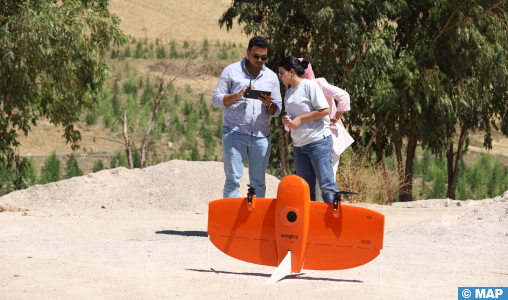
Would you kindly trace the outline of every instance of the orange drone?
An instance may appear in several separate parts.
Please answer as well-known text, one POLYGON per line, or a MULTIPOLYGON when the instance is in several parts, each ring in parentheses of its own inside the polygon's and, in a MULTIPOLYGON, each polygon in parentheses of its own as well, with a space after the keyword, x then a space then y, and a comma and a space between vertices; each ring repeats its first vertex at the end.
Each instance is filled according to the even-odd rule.
POLYGON ((285 178, 280 182, 276 199, 256 198, 254 189, 250 186, 247 198, 229 198, 212 201, 209 205, 208 224, 209 240, 220 250, 230 256, 243 261, 263 265, 278 267, 267 283, 273 283, 292 273, 309 273, 305 270, 339 270, 353 268, 366 264, 382 254, 384 233, 384 215, 369 209, 341 204, 341 194, 353 194, 349 192, 335 192, 333 203, 311 202, 309 186, 306 181, 294 174, 285 178))

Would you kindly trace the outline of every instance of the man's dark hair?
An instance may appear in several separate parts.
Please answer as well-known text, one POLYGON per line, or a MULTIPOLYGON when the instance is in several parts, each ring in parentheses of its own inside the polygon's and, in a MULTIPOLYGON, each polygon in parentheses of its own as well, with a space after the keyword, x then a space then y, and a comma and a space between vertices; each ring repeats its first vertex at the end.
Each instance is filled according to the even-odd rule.
POLYGON ((269 46, 268 42, 262 37, 260 36, 255 36, 249 40, 248 49, 249 50, 254 46, 256 46, 262 48, 268 48, 269 46))

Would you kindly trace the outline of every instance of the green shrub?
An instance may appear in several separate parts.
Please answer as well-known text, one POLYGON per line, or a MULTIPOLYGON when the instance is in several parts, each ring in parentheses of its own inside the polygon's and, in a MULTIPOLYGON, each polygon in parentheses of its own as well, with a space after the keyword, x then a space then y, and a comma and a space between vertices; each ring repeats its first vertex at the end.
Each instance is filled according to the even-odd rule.
POLYGON ((446 198, 446 188, 447 178, 446 173, 442 172, 442 170, 438 168, 435 176, 436 176, 433 186, 431 198, 436 199, 446 198))
POLYGON ((117 59, 119 55, 117 51, 114 49, 111 51, 111 55, 110 58, 113 59, 117 59))
POLYGON ((217 56, 217 58, 222 60, 226 60, 228 59, 228 55, 226 51, 226 49, 222 48, 224 49, 219 50, 219 51, 216 56, 217 56))
POLYGON ((114 118, 113 111, 108 111, 104 117, 103 120, 105 127, 110 127, 113 122, 115 117, 114 118))
POLYGON ((185 84, 185 89, 186 93, 191 93, 192 91, 192 89, 190 85, 189 84, 185 84))
POLYGON ((138 112, 138 106, 134 98, 133 94, 130 94, 128 97, 127 102, 126 115, 129 126, 133 126, 135 124, 135 120, 138 112))
POLYGON ((140 168, 140 166, 141 158, 139 149, 135 147, 134 143, 131 148, 132 149, 132 153, 133 167, 136 168, 140 168))
POLYGON ((40 184, 45 184, 58 181, 61 179, 60 174, 60 161, 57 159, 55 151, 54 153, 53 151, 52 155, 48 156, 45 161, 44 165, 41 170, 41 177, 39 181, 40 184))
POLYGON ((135 84, 134 83, 134 79, 135 78, 131 77, 129 79, 123 82, 123 89, 125 94, 133 94, 134 97, 136 97, 137 92, 137 88, 135 84))
POLYGON ((178 58, 178 54, 176 42, 174 39, 172 39, 170 49, 170 58, 178 58))
POLYGON ((464 160, 462 158, 461 163, 461 165, 459 173, 458 181, 457 182, 456 199, 464 200, 468 200, 467 185, 467 176, 468 168, 465 164, 464 160))
POLYGON ((69 179, 70 178, 83 175, 83 171, 80 169, 77 161, 73 154, 71 154, 66 164, 66 174, 65 178, 69 179))
POLYGON ((131 56, 130 46, 126 46, 128 47, 124 49, 123 57, 126 57, 127 58, 131 56))
POLYGON ((197 127, 197 123, 199 118, 198 117, 197 113, 193 110, 192 110, 188 113, 187 118, 187 125, 189 130, 195 130, 197 127))
POLYGON ((161 45, 157 47, 157 59, 165 59, 166 57, 166 53, 164 45, 161 45))
POLYGON ((188 116, 193 109, 193 101, 191 100, 186 100, 182 109, 182 113, 186 116, 188 116))
POLYGON ((95 125, 97 120, 97 114, 92 110, 93 111, 88 111, 85 118, 86 122, 87 125, 92 126, 90 125, 95 125))
POLYGON ((215 134, 214 134, 218 139, 222 139, 223 120, 223 116, 221 111, 217 119, 215 134))
POLYGON ((480 158, 476 160, 476 162, 471 166, 468 180, 470 184, 471 194, 471 199, 477 200, 487 198, 487 191, 485 186, 486 182, 486 178, 488 177, 490 167, 489 162, 490 164, 489 158, 485 154, 481 154, 480 158))
POLYGON ((176 92, 174 96, 174 100, 175 104, 176 104, 178 105, 181 99, 181 98, 178 92, 176 92))
POLYGON ((209 43, 208 39, 206 38, 208 37, 205 37, 203 43, 203 47, 205 52, 208 51, 209 43))
POLYGON ((98 160, 94 160, 93 171, 93 173, 95 173, 105 169, 105 167, 102 160, 100 159, 96 159, 98 160))
POLYGON ((117 93, 114 93, 114 94, 111 100, 111 103, 113 111, 113 114, 116 118, 116 116, 120 116, 120 102, 118 98, 117 93))
POLYGON ((143 58, 143 53, 141 49, 138 50, 137 48, 134 54, 134 58, 137 59, 143 58))
POLYGON ((145 88, 143 93, 141 97, 141 104, 151 103, 155 96, 152 88, 148 84, 145 88))
POLYGON ((185 40, 183 46, 183 48, 188 48, 189 46, 189 44, 187 40, 185 40))
POLYGON ((126 157, 125 154, 121 154, 119 151, 116 156, 116 157, 111 160, 110 168, 112 168, 123 167, 128 168, 128 162, 126 157))

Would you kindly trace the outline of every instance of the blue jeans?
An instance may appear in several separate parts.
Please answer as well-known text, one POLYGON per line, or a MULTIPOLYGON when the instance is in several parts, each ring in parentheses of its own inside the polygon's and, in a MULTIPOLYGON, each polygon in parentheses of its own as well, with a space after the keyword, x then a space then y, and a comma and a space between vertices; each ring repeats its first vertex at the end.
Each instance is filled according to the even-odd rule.
POLYGON ((257 137, 236 132, 228 127, 223 126, 222 145, 224 157, 224 169, 226 177, 223 194, 223 198, 232 198, 239 197, 239 190, 244 168, 246 158, 248 158, 250 183, 255 189, 257 197, 264 198, 266 192, 265 175, 270 153, 271 137, 257 137))
MULTIPOLYGON (((311 201, 316 201, 316 177, 321 190, 328 190, 339 191, 334 178, 332 161, 333 149, 333 141, 331 135, 325 138, 301 147, 294 147, 294 152, 293 156, 295 165, 296 174, 302 178, 309 184, 311 201)), ((322 198, 325 203, 333 203, 333 194, 328 192, 322 192, 322 198)))

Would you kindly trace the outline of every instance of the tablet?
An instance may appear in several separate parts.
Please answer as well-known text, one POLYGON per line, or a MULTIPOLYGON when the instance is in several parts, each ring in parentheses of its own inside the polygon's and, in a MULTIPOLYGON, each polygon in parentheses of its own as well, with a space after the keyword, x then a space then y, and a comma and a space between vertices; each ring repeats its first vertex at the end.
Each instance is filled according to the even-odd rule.
POLYGON ((259 96, 260 98, 262 94, 271 95, 271 93, 270 91, 254 90, 247 90, 244 94, 244 96, 245 98, 258 99, 259 96))

